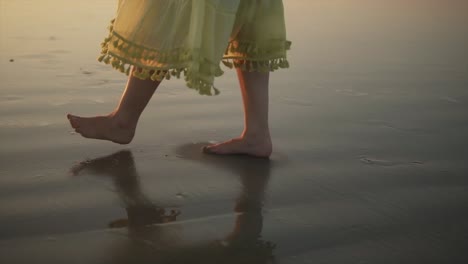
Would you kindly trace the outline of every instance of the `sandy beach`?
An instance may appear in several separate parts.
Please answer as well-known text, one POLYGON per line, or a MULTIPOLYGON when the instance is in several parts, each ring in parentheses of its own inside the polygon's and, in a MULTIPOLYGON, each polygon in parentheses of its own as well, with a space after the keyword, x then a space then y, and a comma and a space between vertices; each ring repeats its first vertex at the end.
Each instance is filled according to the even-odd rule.
POLYGON ((282 263, 378 264, 383 263, 468 263, 468 21, 466 1, 373 1, 359 0, 313 1, 285 0, 288 35, 293 44, 289 57, 291 68, 272 73, 270 84, 270 121, 275 150, 270 160, 236 156, 220 157, 202 154, 200 150, 203 145, 237 136, 242 131, 243 117, 240 94, 235 73, 228 70, 214 83, 222 94, 213 97, 201 96, 186 87, 181 79, 163 82, 142 116, 134 142, 125 146, 82 138, 69 127, 65 114, 93 115, 107 113, 116 106, 126 82, 126 76, 97 61, 100 45, 116 7, 116 1, 0 0, 0 263, 282 263))

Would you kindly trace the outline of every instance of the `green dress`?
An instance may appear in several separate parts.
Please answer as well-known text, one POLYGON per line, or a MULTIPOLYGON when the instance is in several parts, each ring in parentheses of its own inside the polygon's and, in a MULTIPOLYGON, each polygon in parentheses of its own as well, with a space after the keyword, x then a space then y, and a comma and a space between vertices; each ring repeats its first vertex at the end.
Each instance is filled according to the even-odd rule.
POLYGON ((291 43, 287 41, 282 0, 120 0, 115 18, 112 22, 109 35, 102 44, 102 53, 98 60, 106 63, 127 74, 132 73, 135 77, 160 81, 165 78, 184 76, 188 87, 192 88, 205 95, 219 94, 219 91, 213 85, 215 77, 222 75, 221 62, 229 68, 240 68, 244 70, 267 72, 289 67, 286 55, 291 43), (135 71, 130 69, 135 65, 135 71))

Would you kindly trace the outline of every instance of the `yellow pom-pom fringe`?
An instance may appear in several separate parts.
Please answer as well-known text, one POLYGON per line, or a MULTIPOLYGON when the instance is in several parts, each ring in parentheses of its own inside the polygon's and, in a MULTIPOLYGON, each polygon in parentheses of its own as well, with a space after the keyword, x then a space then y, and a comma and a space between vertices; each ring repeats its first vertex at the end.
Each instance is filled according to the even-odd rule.
MULTIPOLYGON (((224 73, 218 65, 208 63, 206 59, 202 58, 198 50, 187 50, 177 49, 167 52, 163 52, 145 47, 129 41, 122 37, 117 32, 113 31, 113 26, 114 20, 112 20, 109 29, 109 36, 105 38, 101 45, 102 49, 98 61, 110 65, 117 70, 127 75, 132 74, 136 77, 144 80, 149 79, 156 81, 169 80, 173 77, 179 78, 183 75, 188 87, 198 91, 202 95, 217 95, 221 92, 213 86, 213 77, 219 77, 224 73), (168 66, 162 67, 145 66, 145 61, 151 62, 153 65, 155 61, 168 66), (203 72, 200 72, 200 67, 203 63, 203 72), (136 69, 131 71, 133 65, 136 69), (116 53, 112 52, 114 49, 116 53)), ((291 42, 282 40, 270 42, 268 47, 260 47, 255 45, 255 43, 240 43, 232 41, 228 45, 224 56, 221 62, 228 68, 238 68, 244 71, 257 72, 267 72, 274 71, 281 68, 289 68, 289 63, 286 58, 286 50, 290 50, 291 42)))

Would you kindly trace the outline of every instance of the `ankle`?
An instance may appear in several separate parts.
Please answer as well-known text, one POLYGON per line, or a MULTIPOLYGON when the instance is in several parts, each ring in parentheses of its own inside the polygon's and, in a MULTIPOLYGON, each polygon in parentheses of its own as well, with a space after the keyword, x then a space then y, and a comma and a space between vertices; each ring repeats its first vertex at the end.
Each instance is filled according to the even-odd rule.
POLYGON ((138 121, 138 117, 134 117, 134 116, 122 113, 116 112, 114 112, 109 115, 115 125, 120 128, 125 129, 135 129, 138 121))
POLYGON ((247 141, 247 142, 264 144, 266 143, 271 144, 271 138, 270 133, 268 129, 265 129, 261 130, 244 130, 241 136, 241 138, 247 141))

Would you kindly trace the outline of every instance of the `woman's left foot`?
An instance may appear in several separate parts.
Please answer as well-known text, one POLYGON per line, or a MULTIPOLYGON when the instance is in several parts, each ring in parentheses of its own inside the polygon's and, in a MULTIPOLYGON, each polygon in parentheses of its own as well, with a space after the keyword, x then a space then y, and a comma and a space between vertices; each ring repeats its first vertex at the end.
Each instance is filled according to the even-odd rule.
POLYGON ((67 117, 71 125, 77 133, 81 134, 83 137, 88 138, 98 139, 111 141, 115 143, 122 144, 127 144, 131 142, 134 136, 135 132, 135 127, 130 125, 129 124, 118 119, 114 114, 110 114, 106 116, 86 117, 81 117, 68 114, 67 117))
POLYGON ((203 152, 208 154, 227 155, 237 155, 235 154, 246 155, 262 158, 269 158, 272 153, 272 143, 269 137, 264 138, 260 140, 258 139, 250 139, 246 137, 238 137, 222 143, 211 145, 203 147, 203 152))

